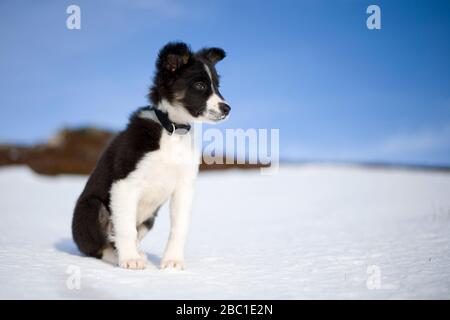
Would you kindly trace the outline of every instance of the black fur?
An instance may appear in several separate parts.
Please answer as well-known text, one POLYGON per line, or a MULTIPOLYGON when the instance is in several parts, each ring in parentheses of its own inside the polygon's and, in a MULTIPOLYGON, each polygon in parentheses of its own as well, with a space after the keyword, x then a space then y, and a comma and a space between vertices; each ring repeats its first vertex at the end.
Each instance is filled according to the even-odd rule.
POLYGON ((156 65, 156 73, 154 79, 154 83, 150 90, 149 98, 153 105, 157 105, 163 98, 167 99, 171 104, 182 104, 194 118, 203 114, 206 107, 205 102, 212 92, 211 87, 211 80, 204 66, 206 64, 211 72, 214 87, 218 95, 222 97, 219 92, 219 78, 214 65, 225 57, 225 51, 219 48, 205 48, 194 54, 186 44, 182 43, 168 43, 159 53, 156 65), (200 82, 205 83, 206 90, 197 90, 194 85, 200 82))
POLYGON ((152 228, 154 224, 155 219, 157 215, 158 210, 152 215, 153 216, 149 218, 142 223, 148 230, 152 229, 152 228))
POLYGON ((149 119, 145 119, 138 117, 138 112, 142 111, 142 108, 131 116, 130 121, 126 129, 120 133, 113 139, 100 158, 76 204, 72 224, 72 231, 73 237, 81 252, 89 256, 100 257, 100 252, 108 243, 106 235, 107 231, 105 222, 103 217, 99 214, 102 207, 110 214, 110 190, 113 182, 124 178, 135 169, 136 165, 145 153, 159 149, 159 143, 162 129, 161 125, 149 119))
POLYGON ((226 54, 224 50, 220 48, 204 48, 197 52, 197 56, 200 56, 207 60, 210 64, 214 65, 219 61, 225 58, 226 54))

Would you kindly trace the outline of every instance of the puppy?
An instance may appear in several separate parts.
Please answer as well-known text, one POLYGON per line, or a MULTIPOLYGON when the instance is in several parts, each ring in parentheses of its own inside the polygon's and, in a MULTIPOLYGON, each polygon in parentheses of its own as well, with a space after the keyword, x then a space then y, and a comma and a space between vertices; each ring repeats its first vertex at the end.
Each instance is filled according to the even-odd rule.
POLYGON ((138 250, 138 243, 153 226, 159 207, 170 198, 170 209, 171 227, 169 239, 160 265, 163 269, 168 267, 184 269, 184 247, 187 234, 195 179, 198 171, 199 154, 194 147, 191 126, 192 122, 205 122, 214 123, 224 120, 229 115, 230 107, 219 92, 219 78, 215 68, 216 63, 225 57, 225 51, 219 48, 206 48, 194 53, 185 43, 169 43, 159 51, 153 85, 148 96, 152 105, 139 109, 133 113, 125 130, 117 135, 102 154, 75 206, 72 224, 73 239, 81 252, 88 256, 99 258, 127 269, 144 269, 147 263, 146 255, 138 250))

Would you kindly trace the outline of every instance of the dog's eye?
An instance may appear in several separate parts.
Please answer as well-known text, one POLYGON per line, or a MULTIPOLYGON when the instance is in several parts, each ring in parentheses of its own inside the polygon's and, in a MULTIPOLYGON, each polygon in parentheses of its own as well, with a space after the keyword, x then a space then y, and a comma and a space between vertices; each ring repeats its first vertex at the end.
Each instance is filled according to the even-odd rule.
POLYGON ((197 90, 202 91, 206 90, 206 88, 207 88, 205 83, 203 82, 198 82, 194 83, 193 87, 197 90))

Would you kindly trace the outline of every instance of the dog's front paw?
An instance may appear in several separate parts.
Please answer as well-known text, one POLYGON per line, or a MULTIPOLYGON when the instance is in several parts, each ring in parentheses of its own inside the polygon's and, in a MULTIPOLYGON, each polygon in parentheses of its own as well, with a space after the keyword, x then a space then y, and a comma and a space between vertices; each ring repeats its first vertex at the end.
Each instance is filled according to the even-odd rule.
POLYGON ((120 261, 119 264, 120 267, 125 269, 138 270, 142 270, 146 268, 147 263, 147 259, 140 256, 141 257, 130 259, 125 259, 120 261))
POLYGON ((181 259, 164 259, 161 262, 160 267, 161 269, 174 268, 172 269, 184 270, 185 266, 184 261, 181 259))

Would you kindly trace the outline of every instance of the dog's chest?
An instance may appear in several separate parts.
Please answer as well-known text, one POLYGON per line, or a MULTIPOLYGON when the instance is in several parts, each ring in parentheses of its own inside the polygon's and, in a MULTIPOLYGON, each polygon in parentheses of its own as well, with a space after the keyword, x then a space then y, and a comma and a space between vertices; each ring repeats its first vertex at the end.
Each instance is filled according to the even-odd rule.
POLYGON ((198 169, 198 154, 192 142, 192 138, 191 134, 181 135, 169 135, 164 131, 160 141, 160 149, 147 153, 137 165, 135 170, 129 177, 133 182, 139 195, 138 214, 137 221, 144 221, 170 196, 180 183, 195 179, 198 169))

